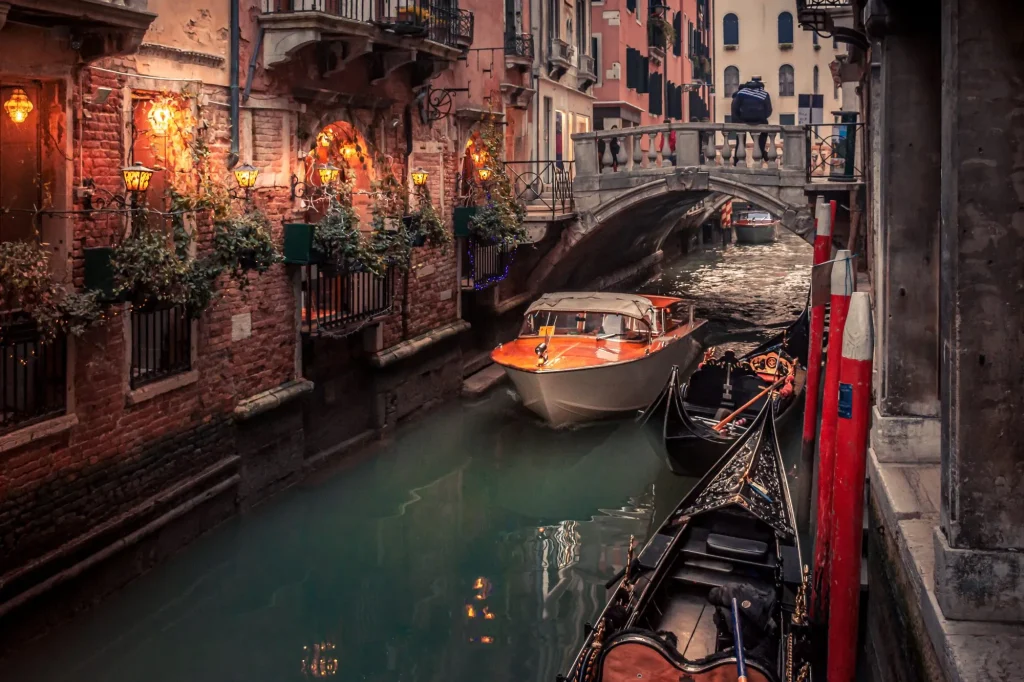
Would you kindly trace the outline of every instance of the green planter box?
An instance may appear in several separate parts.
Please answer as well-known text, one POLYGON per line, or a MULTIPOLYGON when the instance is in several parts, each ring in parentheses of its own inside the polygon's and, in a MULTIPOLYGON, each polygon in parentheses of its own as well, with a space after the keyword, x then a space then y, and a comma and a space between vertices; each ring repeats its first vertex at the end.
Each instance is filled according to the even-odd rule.
POLYGON ((470 220, 481 208, 474 205, 470 207, 456 207, 454 210, 453 219, 454 233, 456 237, 470 237, 469 224, 470 220))
POLYGON ((314 225, 303 223, 284 224, 284 262, 294 264, 309 264, 315 262, 313 243, 314 225))
POLYGON ((114 274, 111 262, 113 247, 91 247, 83 249, 84 263, 84 285, 85 289, 99 293, 101 300, 108 301, 114 301, 118 298, 114 294, 114 274))

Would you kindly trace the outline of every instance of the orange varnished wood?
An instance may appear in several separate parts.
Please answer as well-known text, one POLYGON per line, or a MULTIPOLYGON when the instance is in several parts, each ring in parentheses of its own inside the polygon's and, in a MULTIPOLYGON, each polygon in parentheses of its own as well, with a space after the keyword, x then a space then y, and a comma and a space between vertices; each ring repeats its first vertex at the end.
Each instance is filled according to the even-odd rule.
POLYGON ((688 334, 691 329, 689 325, 683 325, 657 338, 650 344, 638 341, 625 341, 616 339, 600 340, 592 336, 554 336, 548 343, 548 362, 539 367, 535 348, 546 339, 539 336, 525 336, 503 345, 493 351, 491 357, 497 364, 531 372, 538 372, 585 368, 640 359, 650 350, 651 355, 662 350, 670 343, 688 334))
MULTIPOLYGON (((655 649, 640 643, 631 642, 613 646, 605 656, 597 682, 679 682, 690 680, 697 682, 737 682, 738 678, 735 662, 723 662, 711 669, 700 672, 691 672, 677 666, 655 649)), ((769 678, 755 668, 747 665, 747 682, 770 682, 769 678)))

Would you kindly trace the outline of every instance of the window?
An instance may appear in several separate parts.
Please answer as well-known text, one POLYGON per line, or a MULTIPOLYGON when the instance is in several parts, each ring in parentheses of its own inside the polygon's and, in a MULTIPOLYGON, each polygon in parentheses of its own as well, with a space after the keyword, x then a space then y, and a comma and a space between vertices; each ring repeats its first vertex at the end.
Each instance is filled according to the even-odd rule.
POLYGON ((638 89, 640 80, 638 68, 639 52, 633 48, 627 46, 626 53, 626 85, 628 89, 638 89))
POLYGON ((0 238, 4 241, 34 241, 38 239, 31 210, 35 207, 43 205, 43 183, 39 181, 41 174, 40 164, 43 148, 40 138, 41 127, 38 121, 43 120, 41 89, 37 85, 28 83, 0 84, 0 103, 8 101, 18 89, 35 105, 22 123, 15 123, 7 113, 0 109, 0 206, 11 211, 0 210, 0 238))
POLYGON ((662 77, 660 73, 650 73, 649 78, 649 114, 660 117, 663 113, 662 98, 662 77))
POLYGON ((628 12, 635 13, 637 8, 637 0, 626 0, 626 7, 628 12))
POLYGON ((725 96, 731 98, 739 90, 739 81, 740 77, 738 68, 734 66, 730 66, 725 69, 724 76, 724 88, 725 96))
POLYGON ((130 381, 132 389, 191 369, 191 343, 192 321, 183 306, 158 304, 151 306, 138 306, 133 308, 131 314, 131 331, 132 335, 130 381))
POLYGON ((813 94, 819 94, 819 68, 816 64, 813 68, 813 94))
POLYGON ((780 125, 795 125, 795 114, 780 114, 779 119, 780 125))
POLYGON ((577 45, 579 57, 581 57, 587 53, 587 46, 589 41, 587 40, 586 11, 586 5, 585 0, 576 0, 576 19, 577 45))
POLYGON ((597 77, 597 83, 600 84, 603 82, 603 78, 601 56, 601 34, 593 34, 591 38, 591 52, 594 59, 595 70, 595 74, 597 77))
POLYGON ((549 0, 547 14, 547 24, 549 41, 559 38, 559 24, 560 20, 559 11, 559 6, 562 0, 549 0))
POLYGON ((793 45, 793 17, 791 13, 787 12, 781 12, 778 17, 778 41, 780 45, 793 45))
POLYGON ((790 65, 786 64, 781 66, 779 70, 779 96, 793 96, 795 92, 794 75, 794 68, 790 65))
POLYGON ((833 97, 838 100, 840 96, 840 88, 839 84, 836 83, 834 79, 833 80, 833 97))
POLYGON ((838 49, 838 40, 836 36, 833 36, 833 49, 838 49))
POLYGON ((738 18, 733 12, 725 15, 723 22, 723 44, 726 46, 736 46, 739 42, 739 33, 738 18))
POLYGON ((682 52, 682 12, 676 12, 673 21, 674 36, 673 45, 673 54, 676 56, 680 56, 682 52))

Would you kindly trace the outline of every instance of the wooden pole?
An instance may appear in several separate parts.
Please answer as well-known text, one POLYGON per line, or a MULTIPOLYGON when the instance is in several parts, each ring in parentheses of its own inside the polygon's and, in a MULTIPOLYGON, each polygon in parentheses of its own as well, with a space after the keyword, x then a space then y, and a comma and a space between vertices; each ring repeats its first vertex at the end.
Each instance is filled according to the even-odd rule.
POLYGON ((853 682, 856 667, 859 614, 861 551, 867 441, 869 420, 873 346, 873 333, 869 296, 864 291, 852 295, 842 343, 842 361, 840 370, 835 478, 833 486, 833 523, 829 548, 830 580, 828 615, 828 658, 826 679, 830 682, 853 682))
POLYGON ((732 413, 725 417, 712 428, 717 431, 720 431, 736 417, 762 397, 768 392, 773 390, 782 384, 788 379, 788 375, 780 379, 771 385, 765 388, 756 396, 740 407, 732 413))

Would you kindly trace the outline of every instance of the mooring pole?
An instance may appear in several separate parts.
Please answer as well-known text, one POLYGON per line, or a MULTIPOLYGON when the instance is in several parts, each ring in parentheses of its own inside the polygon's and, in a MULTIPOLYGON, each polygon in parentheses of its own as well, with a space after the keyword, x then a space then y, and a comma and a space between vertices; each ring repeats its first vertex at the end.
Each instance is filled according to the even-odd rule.
POLYGON ((815 618, 826 619, 828 612, 828 598, 829 576, 828 547, 832 525, 832 495, 835 461, 839 376, 842 357, 838 350, 841 346, 851 296, 855 287, 854 282, 855 271, 849 250, 839 250, 832 265, 830 309, 829 340, 830 351, 825 361, 824 388, 822 396, 821 425, 818 453, 817 501, 813 585, 814 598, 812 612, 815 618))
MULTIPOLYGON (((817 427, 819 391, 820 387, 822 350, 825 315, 824 300, 811 307, 808 359, 805 392, 805 406, 800 466, 808 481, 813 475, 814 449, 817 427)), ((831 219, 830 206, 819 196, 815 206, 816 233, 813 250, 813 265, 819 265, 829 260, 831 256, 831 219)), ((800 496, 799 505, 799 522, 807 523, 810 518, 811 490, 809 484, 805 493, 800 496)))
POLYGON ((833 521, 829 553, 830 572, 827 681, 832 682, 853 682, 856 667, 859 612, 861 556, 866 457, 870 404, 873 345, 873 331, 869 297, 864 291, 852 294, 842 344, 842 359, 840 368, 835 470, 833 489, 833 521))

